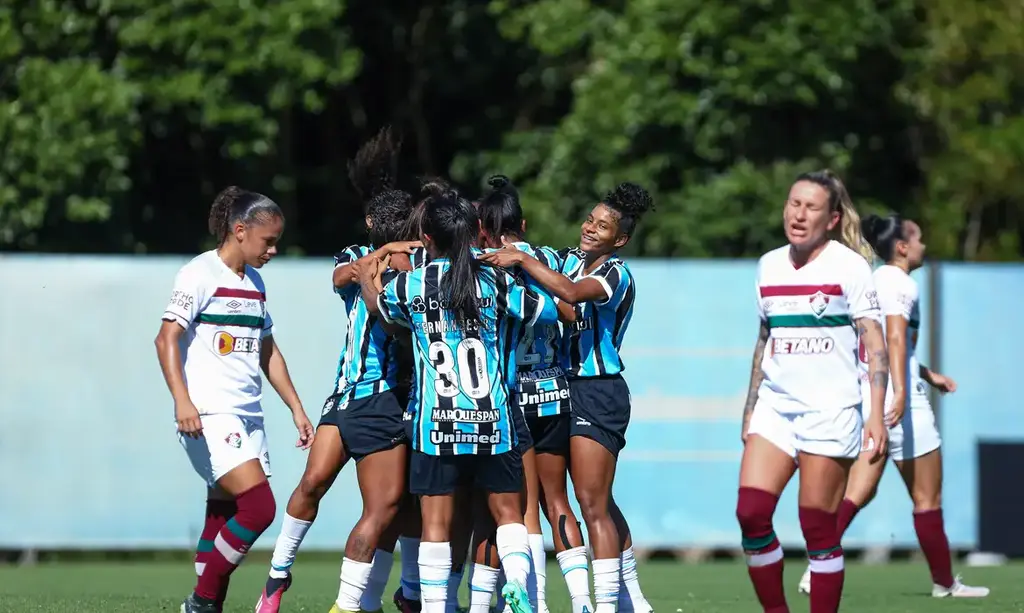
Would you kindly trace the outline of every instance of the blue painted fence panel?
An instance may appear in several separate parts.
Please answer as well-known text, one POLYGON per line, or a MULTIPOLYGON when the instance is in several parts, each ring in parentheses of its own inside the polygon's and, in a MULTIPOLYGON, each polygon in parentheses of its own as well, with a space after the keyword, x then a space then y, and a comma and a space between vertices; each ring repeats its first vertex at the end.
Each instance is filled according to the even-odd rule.
MULTIPOLYGON (((0 478, 0 548, 189 548, 201 530, 204 489, 175 438, 172 405, 156 360, 153 342, 175 272, 188 259, 57 256, 0 256, 0 478)), ((739 546, 734 510, 740 453, 739 426, 756 329, 752 261, 644 261, 632 262, 639 298, 623 352, 633 399, 633 415, 615 486, 615 497, 630 522, 635 544, 642 547, 739 546)), ((994 369, 1011 369, 1020 335, 1007 329, 1008 311, 1024 293, 1024 267, 947 266, 942 298, 946 316, 942 360, 950 374, 959 377, 964 390, 945 401, 943 417, 948 493, 947 522, 950 538, 957 546, 975 543, 974 442, 987 435, 1022 437, 1024 426, 1011 418, 1010 377, 993 377, 994 369), (985 298, 995 288, 1012 293, 998 302, 985 298)), ((317 421, 322 401, 331 390, 344 330, 343 306, 329 288, 330 260, 280 259, 263 269, 276 335, 311 420, 317 421)), ((846 545, 914 545, 909 499, 897 473, 888 470, 875 503, 859 516, 847 536, 846 545)), ((267 385, 265 407, 274 475, 271 482, 282 508, 302 473, 306 454, 294 448, 295 436, 288 411, 267 385)), ((341 548, 361 509, 352 469, 348 468, 325 499, 306 548, 341 548)), ((786 545, 801 546, 794 485, 789 486, 779 506, 776 531, 786 545)), ((918 273, 923 297, 927 331, 927 278, 918 273)), ((271 548, 278 524, 257 545, 271 548)), ((919 352, 929 355, 926 334, 919 352)))

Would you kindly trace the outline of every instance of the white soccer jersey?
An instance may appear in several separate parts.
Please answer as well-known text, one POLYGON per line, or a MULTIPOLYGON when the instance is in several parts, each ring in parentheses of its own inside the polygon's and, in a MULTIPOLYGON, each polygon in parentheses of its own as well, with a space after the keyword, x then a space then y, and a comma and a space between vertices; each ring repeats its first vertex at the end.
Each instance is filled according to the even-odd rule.
POLYGON ((765 377, 759 389, 759 399, 767 401, 780 413, 802 413, 810 411, 837 410, 862 403, 859 379, 858 338, 854 321, 863 318, 881 320, 870 267, 863 257, 835 241, 830 241, 814 260, 797 270, 791 262, 789 245, 766 253, 759 261, 756 286, 758 311, 770 331, 761 366, 765 377))
MULTIPOLYGON (((917 284, 906 272, 896 266, 885 265, 878 268, 873 274, 873 278, 878 297, 884 329, 886 316, 899 316, 907 320, 907 334, 906 345, 907 355, 906 386, 908 406, 928 405, 927 388, 925 382, 920 376, 920 367, 916 352, 920 324, 919 291, 917 284)), ((867 382, 867 368, 865 351, 861 347, 860 353, 862 382, 867 382)), ((890 376, 886 405, 892 402, 894 392, 890 376)))
POLYGON ((181 347, 184 363, 184 376, 191 400, 202 415, 217 414, 234 414, 261 418, 262 380, 260 366, 260 351, 263 339, 272 333, 273 323, 265 304, 266 296, 264 282, 256 270, 247 266, 242 279, 224 263, 214 249, 195 257, 178 272, 170 301, 163 315, 163 319, 179 323, 186 331, 182 338, 181 347))

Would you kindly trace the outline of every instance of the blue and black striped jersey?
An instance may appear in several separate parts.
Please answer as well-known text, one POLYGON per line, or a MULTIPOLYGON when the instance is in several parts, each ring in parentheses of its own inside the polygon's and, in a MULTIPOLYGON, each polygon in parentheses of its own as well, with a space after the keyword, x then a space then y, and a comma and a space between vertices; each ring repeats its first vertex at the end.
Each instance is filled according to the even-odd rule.
MULTIPOLYGON (((335 394, 344 394, 347 400, 361 399, 392 389, 396 386, 398 373, 398 348, 396 342, 383 328, 377 318, 369 315, 358 283, 352 283, 336 291, 345 303, 347 321, 345 344, 339 360, 335 384, 335 394)), ((373 247, 355 245, 347 248, 335 255, 335 268, 351 263, 373 252, 373 247)), ((397 272, 389 270, 384 273, 384 280, 393 279, 397 272)))
POLYGON ((533 323, 553 323, 558 319, 555 304, 550 295, 518 285, 507 273, 483 266, 479 271, 477 287, 479 319, 461 329, 445 306, 441 291, 442 281, 451 264, 445 257, 408 272, 399 273, 378 297, 378 307, 385 320, 411 327, 416 364, 410 410, 414 411, 413 448, 429 455, 501 454, 509 450, 517 443, 508 400, 506 376, 510 319, 533 323))
POLYGON ((576 323, 564 325, 562 362, 571 378, 595 377, 617 375, 626 369, 618 353, 632 315, 635 298, 635 281, 626 263, 614 254, 593 272, 586 273, 583 253, 578 250, 569 250, 563 258, 563 273, 575 282, 585 277, 597 279, 605 289, 606 299, 576 304, 576 323))
MULTIPOLYGON (((571 408, 570 394, 564 370, 560 360, 561 331, 557 323, 550 324, 528 325, 523 322, 517 322, 509 327, 515 338, 508 343, 514 348, 514 360, 509 361, 509 389, 513 391, 514 403, 529 417, 547 417, 569 412, 571 408)), ((534 257, 553 270, 560 270, 562 259, 556 251, 549 247, 535 247, 526 242, 518 241, 511 244, 516 248, 534 257)), ((524 272, 523 281, 526 286, 539 291, 545 290, 524 272)))
POLYGON ((413 269, 418 268, 429 262, 431 258, 425 247, 418 247, 413 250, 409 257, 411 265, 413 269))

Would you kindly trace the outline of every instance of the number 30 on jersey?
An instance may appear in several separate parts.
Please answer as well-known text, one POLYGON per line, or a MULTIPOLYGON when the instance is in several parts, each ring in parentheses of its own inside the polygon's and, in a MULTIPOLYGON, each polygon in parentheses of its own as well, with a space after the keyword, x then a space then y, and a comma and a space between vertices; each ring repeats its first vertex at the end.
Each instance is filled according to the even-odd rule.
POLYGON ((486 349, 482 342, 475 338, 467 338, 459 342, 454 353, 448 345, 440 341, 432 342, 428 348, 428 355, 437 373, 437 377, 434 382, 436 393, 439 397, 453 398, 463 393, 473 399, 481 399, 487 397, 491 391, 486 360, 486 349))

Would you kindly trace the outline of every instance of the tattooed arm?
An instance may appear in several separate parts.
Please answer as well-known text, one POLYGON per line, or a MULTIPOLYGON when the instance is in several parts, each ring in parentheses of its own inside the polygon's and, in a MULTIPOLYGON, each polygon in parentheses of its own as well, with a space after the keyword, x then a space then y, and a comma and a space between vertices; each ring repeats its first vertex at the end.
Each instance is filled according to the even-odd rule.
POLYGON ((889 378, 889 358, 882 327, 879 321, 865 317, 855 320, 859 337, 863 343, 868 363, 868 378, 870 389, 871 414, 865 426, 865 435, 874 441, 874 460, 883 459, 885 455, 888 438, 884 422, 885 401, 889 378))
POLYGON ((766 321, 762 319, 760 323, 760 327, 757 342, 755 346, 751 369, 751 373, 746 402, 744 407, 741 434, 741 439, 745 444, 751 415, 758 398, 758 390, 764 378, 762 367, 762 361, 765 349, 769 336, 769 329, 766 321))

